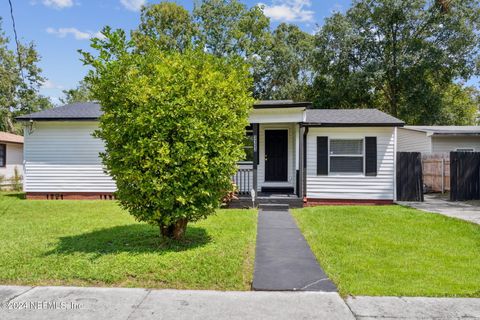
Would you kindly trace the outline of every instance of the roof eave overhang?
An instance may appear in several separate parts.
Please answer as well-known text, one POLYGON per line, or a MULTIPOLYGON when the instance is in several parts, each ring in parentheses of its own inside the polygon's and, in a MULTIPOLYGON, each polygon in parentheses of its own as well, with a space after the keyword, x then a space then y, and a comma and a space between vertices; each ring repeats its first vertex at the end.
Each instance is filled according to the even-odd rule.
POLYGON ((97 121, 100 119, 97 117, 85 117, 81 118, 16 118, 16 120, 21 122, 38 121, 97 121))
POLYGON ((471 133, 434 133, 431 135, 436 136, 459 136, 457 137, 466 136, 480 136, 480 132, 473 132, 471 133))
POLYGON ((402 127, 405 125, 401 123, 301 123, 301 126, 306 127, 402 127))
POLYGON ((304 108, 308 109, 312 107, 312 103, 306 102, 297 102, 299 103, 279 104, 254 104, 253 108, 256 109, 278 109, 297 108, 304 108))

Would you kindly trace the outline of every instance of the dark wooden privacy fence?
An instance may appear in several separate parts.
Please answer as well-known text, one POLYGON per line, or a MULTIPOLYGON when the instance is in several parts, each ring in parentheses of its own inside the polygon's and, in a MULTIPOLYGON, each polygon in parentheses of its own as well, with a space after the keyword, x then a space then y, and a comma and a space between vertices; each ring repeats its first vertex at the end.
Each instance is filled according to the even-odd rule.
POLYGON ((397 201, 424 201, 423 192, 422 160, 420 152, 397 152, 397 170, 396 174, 397 194, 397 201))
POLYGON ((451 187, 450 199, 453 201, 480 200, 480 152, 450 152, 450 163, 451 187))

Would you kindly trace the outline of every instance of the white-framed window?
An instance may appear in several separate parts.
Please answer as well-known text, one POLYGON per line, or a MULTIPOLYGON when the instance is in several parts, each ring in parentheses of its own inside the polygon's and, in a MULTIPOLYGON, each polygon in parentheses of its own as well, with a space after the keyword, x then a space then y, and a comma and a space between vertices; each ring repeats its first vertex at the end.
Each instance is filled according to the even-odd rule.
POLYGON ((473 152, 476 151, 472 148, 458 148, 457 147, 456 152, 473 152))
POLYGON ((364 139, 329 139, 329 173, 348 174, 364 174, 364 169, 365 156, 364 147, 364 139))
POLYGON ((6 144, 0 144, 0 167, 6 167, 6 144))
POLYGON ((254 148, 253 131, 253 127, 250 125, 246 127, 244 140, 244 144, 243 149, 244 147, 245 157, 240 162, 239 160, 239 164, 252 164, 254 160, 254 148))

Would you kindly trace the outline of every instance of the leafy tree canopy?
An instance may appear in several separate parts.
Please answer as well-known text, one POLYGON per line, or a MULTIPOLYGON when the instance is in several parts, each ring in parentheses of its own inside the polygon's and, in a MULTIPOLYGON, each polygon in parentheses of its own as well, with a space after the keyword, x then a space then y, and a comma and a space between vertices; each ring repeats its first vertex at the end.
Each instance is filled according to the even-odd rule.
POLYGON ((9 49, 10 39, 5 36, 1 26, 1 17, 0 19, 0 122, 0 131, 5 131, 15 133, 21 133, 21 128, 15 124, 14 118, 20 115, 38 111, 52 107, 52 105, 49 99, 39 94, 39 90, 41 86, 46 80, 41 74, 42 70, 38 66, 40 58, 33 43, 27 44, 23 44, 19 43, 18 50, 18 54, 14 51, 9 49))
POLYGON ((271 32, 269 19, 265 16, 261 7, 257 6, 249 8, 237 0, 203 0, 195 3, 194 9, 192 14, 179 5, 169 2, 163 2, 147 6, 142 10, 141 23, 137 29, 131 35, 141 49, 146 45, 155 45, 164 50, 182 51, 186 48, 199 48, 219 57, 229 57, 238 56, 250 65, 250 71, 254 81, 252 89, 255 98, 262 99, 270 99, 275 91, 277 96, 285 95, 291 92, 299 94, 299 87, 305 86, 303 76, 298 66, 300 56, 305 54, 306 38, 313 38, 295 26, 282 25, 276 35, 271 32), (276 71, 272 73, 273 63, 274 59, 279 65, 276 71), (287 75, 281 75, 281 70, 287 70, 288 66, 292 66, 287 75), (292 44, 279 42, 292 40, 292 44), (290 61, 291 56, 295 56, 296 60, 290 61), (283 90, 283 86, 289 87, 283 90))
POLYGON ((152 45, 158 46, 160 49, 168 51, 183 51, 191 48, 198 36, 198 30, 196 25, 193 21, 193 18, 187 10, 178 4, 171 2, 160 2, 162 3, 143 6, 141 14, 141 22, 137 30, 132 31, 132 36, 139 50, 145 50, 146 47, 152 45))
POLYGON ((90 90, 90 89, 85 81, 80 81, 77 87, 73 89, 63 90, 64 97, 60 98, 60 102, 63 104, 68 104, 82 102, 86 102, 93 101, 94 99, 90 90))
POLYGON ((411 119, 411 124, 434 124, 440 121, 452 121, 456 123, 470 122, 467 109, 464 113, 466 117, 458 117, 460 113, 446 117, 441 115, 453 109, 452 105, 446 107, 448 99, 441 91, 449 89, 465 90, 454 85, 455 81, 468 79, 472 76, 479 74, 478 64, 479 60, 480 40, 479 36, 480 6, 477 0, 450 1, 446 0, 355 0, 350 8, 345 14, 337 13, 328 19, 316 36, 316 44, 314 70, 316 75, 311 95, 317 107, 332 108, 375 107, 406 120, 411 119))
POLYGON ((93 97, 101 103, 104 113, 100 120, 100 128, 95 134, 105 141, 105 153, 101 155, 108 172, 116 181, 119 203, 139 220, 158 225, 163 236, 181 238, 188 222, 203 218, 212 213, 219 205, 222 197, 232 188, 231 177, 236 171, 236 163, 243 155, 242 143, 249 111, 254 102, 250 92, 252 83, 247 66, 242 59, 219 57, 205 52, 201 49, 186 49, 182 52, 162 50, 155 46, 147 46, 140 53, 134 41, 127 41, 124 31, 118 30, 113 32, 108 27, 104 31, 105 39, 92 39, 92 47, 96 50, 95 54, 83 52, 83 61, 93 68, 86 79, 90 86, 93 97))
POLYGON ((272 41, 273 45, 269 53, 268 64, 268 78, 266 90, 263 94, 265 99, 292 99, 298 101, 306 101, 309 97, 309 89, 312 82, 313 73, 312 68, 314 45, 314 36, 302 31, 298 26, 282 23, 273 31, 272 41))

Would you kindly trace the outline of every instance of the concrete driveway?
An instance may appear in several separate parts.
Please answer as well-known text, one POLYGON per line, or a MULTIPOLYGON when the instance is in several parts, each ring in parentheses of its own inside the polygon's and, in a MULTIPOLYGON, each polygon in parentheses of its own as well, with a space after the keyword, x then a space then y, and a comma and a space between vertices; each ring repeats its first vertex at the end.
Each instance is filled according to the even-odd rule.
POLYGON ((436 213, 472 222, 480 225, 480 201, 454 202, 448 200, 448 195, 436 194, 425 194, 425 202, 397 202, 398 204, 407 206, 421 210, 436 213))

